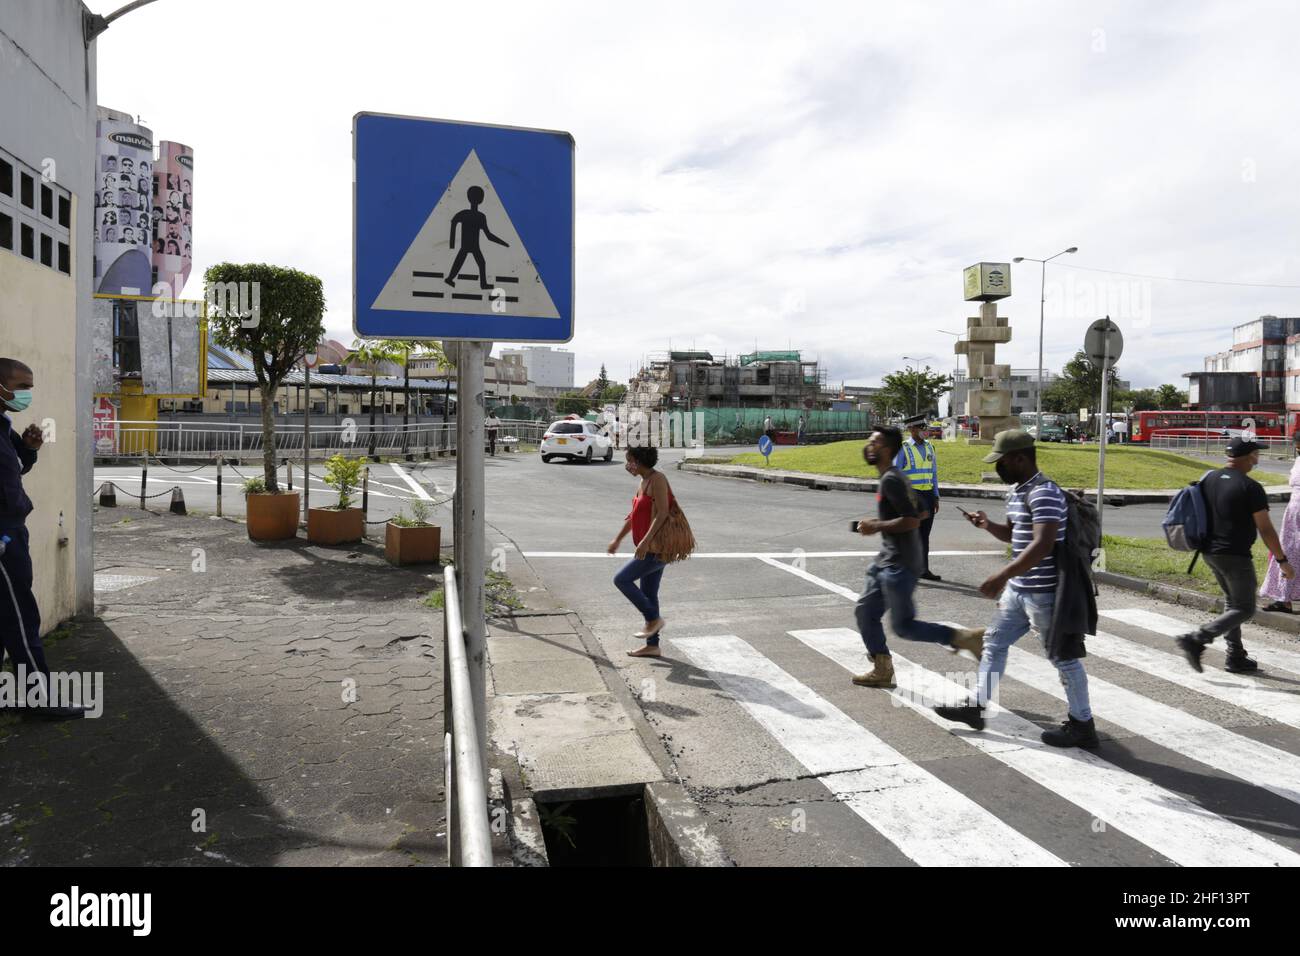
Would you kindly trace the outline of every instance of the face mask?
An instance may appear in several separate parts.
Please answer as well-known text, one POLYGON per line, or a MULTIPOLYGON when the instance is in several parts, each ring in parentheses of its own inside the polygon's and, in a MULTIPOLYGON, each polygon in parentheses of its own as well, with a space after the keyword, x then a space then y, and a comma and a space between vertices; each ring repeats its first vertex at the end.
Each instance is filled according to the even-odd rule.
POLYGON ((999 477, 1004 484, 1014 484, 1016 483, 1013 477, 1003 461, 1000 460, 995 463, 995 469, 999 477))
POLYGON ((635 465, 628 461, 625 465, 625 470, 631 475, 635 476, 637 473, 635 465))
POLYGON ((32 400, 32 391, 29 389, 20 389, 13 392, 13 398, 3 400, 8 409, 12 411, 19 412, 26 410, 30 405, 32 400))

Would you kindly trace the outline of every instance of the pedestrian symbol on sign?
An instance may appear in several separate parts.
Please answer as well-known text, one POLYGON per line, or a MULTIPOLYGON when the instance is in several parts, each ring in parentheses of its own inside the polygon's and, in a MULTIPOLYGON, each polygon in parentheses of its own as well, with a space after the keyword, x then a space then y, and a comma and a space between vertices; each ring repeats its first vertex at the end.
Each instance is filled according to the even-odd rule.
POLYGON ((553 318, 560 317, 550 294, 475 150, 470 151, 370 307, 376 309, 480 315, 505 312, 522 317, 553 318), (481 245, 484 238, 506 249, 486 256, 481 245), (478 271, 461 272, 468 259, 472 259, 478 271), (463 288, 465 282, 477 282, 474 291, 463 288))

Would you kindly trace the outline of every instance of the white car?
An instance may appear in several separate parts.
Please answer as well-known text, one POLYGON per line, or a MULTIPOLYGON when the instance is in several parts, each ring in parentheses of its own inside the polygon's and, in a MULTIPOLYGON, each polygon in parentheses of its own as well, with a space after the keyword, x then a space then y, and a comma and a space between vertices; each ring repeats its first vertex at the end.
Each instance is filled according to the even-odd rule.
POLYGON ((597 457, 609 462, 613 457, 613 442, 604 432, 600 425, 580 419, 569 419, 554 422, 548 427, 543 437, 540 448, 542 462, 549 463, 553 458, 564 457, 572 459, 581 459, 588 463, 597 457))

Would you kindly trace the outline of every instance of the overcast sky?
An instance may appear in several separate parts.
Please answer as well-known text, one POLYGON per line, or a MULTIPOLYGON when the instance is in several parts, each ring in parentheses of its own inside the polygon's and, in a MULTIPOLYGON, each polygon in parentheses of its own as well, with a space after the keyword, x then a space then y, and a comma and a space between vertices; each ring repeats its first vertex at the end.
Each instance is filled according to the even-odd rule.
MULTIPOLYGON (((874 384, 913 355, 944 371, 953 369, 952 337, 977 310, 962 301, 963 266, 1080 248, 1048 266, 1046 366, 1057 371, 1081 343, 1087 324, 1108 311, 1126 333, 1121 374, 1140 386, 1173 381, 1231 342, 1231 327, 1262 314, 1300 315, 1300 129, 1296 106, 1300 7, 1292 3, 867 2, 731 3, 406 2, 312 3, 277 0, 162 0, 119 19, 99 40, 99 104, 139 115, 159 138, 195 148, 195 266, 186 294, 200 297, 203 269, 222 260, 273 262, 318 274, 325 283, 328 334, 351 344, 351 125, 354 112, 370 111, 569 130, 577 150, 577 379, 592 379, 602 363, 620 381, 650 352, 692 347, 720 354, 791 346, 822 360, 833 383, 874 384), (1274 288, 1130 278, 1112 272, 1282 286, 1274 288)), ((1036 366, 1040 267, 1027 262, 1012 268, 1013 296, 1000 304, 1015 330, 998 361, 1036 366)), ((100 13, 122 1, 87 0, 100 13)))

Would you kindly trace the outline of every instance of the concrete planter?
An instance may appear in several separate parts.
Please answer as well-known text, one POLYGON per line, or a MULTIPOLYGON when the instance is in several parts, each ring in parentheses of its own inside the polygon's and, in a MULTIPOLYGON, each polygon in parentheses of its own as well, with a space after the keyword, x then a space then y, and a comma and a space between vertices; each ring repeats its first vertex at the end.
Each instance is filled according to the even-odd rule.
POLYGON ((330 545, 359 542, 363 539, 365 526, 364 515, 361 509, 310 508, 308 514, 308 540, 315 544, 330 545))
POLYGON ((258 541, 276 541, 296 538, 299 524, 300 498, 298 492, 285 492, 277 494, 246 494, 246 510, 247 532, 250 539, 258 541))
POLYGON ((390 522, 386 525, 385 554, 387 560, 396 565, 403 565, 425 563, 440 563, 440 527, 435 525, 412 527, 400 526, 390 522))

